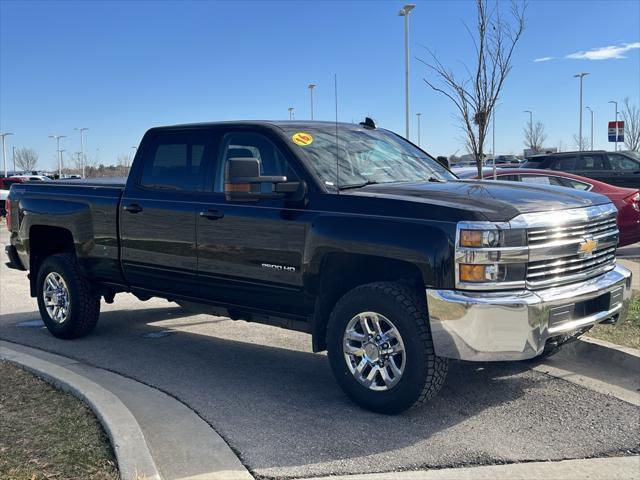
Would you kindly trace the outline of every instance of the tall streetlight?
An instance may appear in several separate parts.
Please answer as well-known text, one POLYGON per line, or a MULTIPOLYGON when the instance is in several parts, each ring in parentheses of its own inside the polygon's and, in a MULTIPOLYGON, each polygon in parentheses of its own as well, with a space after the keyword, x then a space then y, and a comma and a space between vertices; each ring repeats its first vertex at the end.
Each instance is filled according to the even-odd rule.
POLYGON ((14 145, 12 148, 12 155, 13 165, 13 169, 14 175, 16 172, 15 153, 16 148, 14 145))
POLYGON ((62 159, 60 147, 60 139, 62 138, 66 138, 66 136, 62 135, 49 135, 49 138, 52 138, 56 140, 57 144, 58 162, 59 177, 63 176, 62 175, 62 159))
POLYGON ((406 131, 405 136, 407 140, 409 140, 410 126, 409 97, 409 13, 415 8, 415 4, 405 4, 397 14, 404 17, 404 26, 405 48, 405 113, 406 131))
POLYGON ((583 109, 583 78, 589 74, 589 73, 584 72, 574 75, 574 78, 580 78, 580 89, 579 112, 579 150, 582 151, 583 149, 582 127, 583 109))
POLYGON ((8 132, 6 133, 0 133, 0 136, 2 140, 3 161, 4 163, 4 176, 7 177, 8 175, 7 163, 6 152, 5 137, 10 136, 15 134, 8 132))
POLYGON ((492 163, 493 179, 496 180, 497 178, 496 162, 495 147, 495 122, 496 106, 494 106, 491 116, 492 118, 492 163))
POLYGON ((417 119, 417 141, 419 148, 421 145, 420 122, 422 113, 416 113, 417 119))
POLYGON ((74 128, 75 131, 79 131, 80 132, 81 154, 82 176, 82 178, 85 178, 85 157, 84 153, 83 136, 83 132, 90 129, 87 127, 77 127, 79 128, 74 128))
POLYGON ((62 178, 62 172, 61 174, 63 167, 63 152, 67 151, 65 150, 67 149, 61 149, 60 152, 60 172, 59 177, 62 178))
POLYGON ((529 122, 531 126, 530 128, 532 129, 533 127, 533 120, 532 111, 528 110, 526 110, 522 112, 524 113, 528 113, 530 118, 530 120, 529 122))
POLYGON ((614 150, 617 151, 618 128, 618 112, 617 101, 610 101, 607 103, 614 104, 615 106, 615 143, 614 150))
POLYGON ((289 116, 289 120, 293 120, 294 116, 294 107, 288 107, 289 116))
POLYGON ((590 150, 593 151, 593 138, 594 118, 594 114, 592 109, 590 109, 592 108, 588 106, 584 108, 588 109, 590 111, 591 121, 591 133, 590 146, 590 150))
POLYGON ((312 83, 308 85, 308 87, 310 91, 310 106, 311 120, 314 120, 314 103, 313 90, 316 86, 317 85, 312 83))

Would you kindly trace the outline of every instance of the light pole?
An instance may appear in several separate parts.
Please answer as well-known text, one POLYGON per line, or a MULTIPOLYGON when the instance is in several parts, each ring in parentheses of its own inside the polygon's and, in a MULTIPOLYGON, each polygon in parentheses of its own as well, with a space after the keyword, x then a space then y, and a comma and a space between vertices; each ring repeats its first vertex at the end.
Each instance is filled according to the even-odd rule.
POLYGON ((63 167, 63 153, 64 151, 65 153, 66 149, 61 149, 60 152, 60 173, 59 175, 61 179, 62 177, 62 172, 61 174, 63 167))
POLYGON ((4 176, 7 177, 8 175, 7 163, 6 152, 5 137, 10 136, 15 134, 8 132, 6 133, 1 133, 0 136, 2 140, 3 161, 4 163, 4 176))
POLYGON ((496 107, 494 106, 492 113, 492 155, 493 179, 496 180, 497 178, 496 164, 495 145, 495 117, 496 107))
POLYGON ((590 109, 592 108, 588 106, 584 108, 588 109, 590 111, 591 121, 591 133, 590 146, 590 150, 593 151, 593 138, 594 118, 594 114, 592 109, 590 109))
POLYGON ((313 90, 316 86, 317 85, 312 83, 308 85, 308 87, 310 91, 310 106, 311 120, 314 120, 314 105, 313 90))
POLYGON ((288 107, 289 116, 289 120, 293 120, 293 115, 294 107, 288 107))
MULTIPOLYGON (((524 113, 528 113, 530 118, 529 123, 529 128, 530 140, 533 140, 533 116, 532 111, 528 110, 526 110, 522 112, 524 113)), ((532 145, 533 148, 531 149, 535 150, 536 145, 532 145)))
POLYGON ((14 175, 16 172, 15 156, 15 152, 16 148, 14 145, 12 148, 12 153, 13 169, 14 175))
POLYGON ((590 73, 582 72, 584 73, 574 74, 574 78, 580 78, 580 89, 579 112, 579 151, 583 150, 582 126, 583 108, 582 104, 583 98, 583 78, 590 73))
POLYGON ((62 138, 66 138, 66 136, 62 135, 50 135, 49 138, 53 138, 56 139, 57 144, 58 162, 59 177, 63 176, 62 175, 62 159, 60 147, 60 139, 62 138))
POLYGON ((75 128, 73 129, 80 132, 81 153, 82 177, 83 178, 85 178, 85 157, 84 153, 83 136, 83 132, 90 129, 87 127, 78 127, 80 128, 75 128))
POLYGON ((416 113, 417 119, 417 141, 419 148, 421 145, 421 131, 420 127, 421 113, 416 113))
POLYGON ((614 104, 615 106, 615 143, 614 150, 617 151, 618 128, 618 114, 617 101, 609 101, 608 103, 614 104))
POLYGON ((410 126, 409 99, 409 13, 415 8, 415 4, 405 4, 397 14, 404 17, 404 26, 405 48, 405 113, 406 131, 405 136, 407 140, 409 140, 410 126))

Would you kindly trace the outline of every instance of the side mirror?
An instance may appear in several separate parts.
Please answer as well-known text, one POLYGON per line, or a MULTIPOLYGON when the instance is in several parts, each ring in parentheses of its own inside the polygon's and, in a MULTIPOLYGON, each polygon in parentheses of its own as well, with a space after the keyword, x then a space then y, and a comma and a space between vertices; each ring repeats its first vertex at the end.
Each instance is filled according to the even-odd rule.
POLYGON ((258 199, 275 198, 283 198, 289 195, 292 195, 304 188, 304 183, 298 182, 288 182, 286 176, 265 176, 261 175, 261 161, 256 158, 232 158, 228 160, 225 173, 225 196, 227 200, 240 201, 257 201, 258 199))
POLYGON ((443 156, 438 156, 436 159, 438 163, 439 163, 443 166, 448 169, 450 168, 449 162, 447 157, 443 156))

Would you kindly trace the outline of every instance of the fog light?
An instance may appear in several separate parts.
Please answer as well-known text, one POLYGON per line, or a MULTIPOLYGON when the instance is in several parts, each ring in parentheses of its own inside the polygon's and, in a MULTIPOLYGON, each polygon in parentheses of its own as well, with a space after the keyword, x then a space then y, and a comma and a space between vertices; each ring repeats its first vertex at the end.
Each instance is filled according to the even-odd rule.
POLYGON ((459 264, 459 277, 460 281, 469 282, 481 282, 486 281, 486 273, 485 271, 486 265, 459 264))

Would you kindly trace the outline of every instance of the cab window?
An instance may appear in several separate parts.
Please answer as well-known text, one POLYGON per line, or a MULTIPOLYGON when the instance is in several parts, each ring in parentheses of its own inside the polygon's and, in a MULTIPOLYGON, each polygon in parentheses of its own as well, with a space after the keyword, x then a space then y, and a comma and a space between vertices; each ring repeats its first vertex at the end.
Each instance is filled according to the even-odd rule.
POLYGON ((146 188, 165 189, 189 191, 198 191, 202 189, 202 179, 204 175, 205 163, 204 159, 210 149, 205 132, 181 132, 154 135, 143 153, 144 164, 140 181, 140 185, 146 188))
POLYGON ((261 175, 270 176, 286 176, 289 181, 294 181, 298 179, 297 175, 290 166, 286 158, 278 147, 265 135, 253 132, 239 132, 226 135, 222 144, 221 162, 219 164, 215 182, 215 191, 219 193, 224 191, 224 178, 226 165, 230 158, 255 158, 261 161, 261 175))

